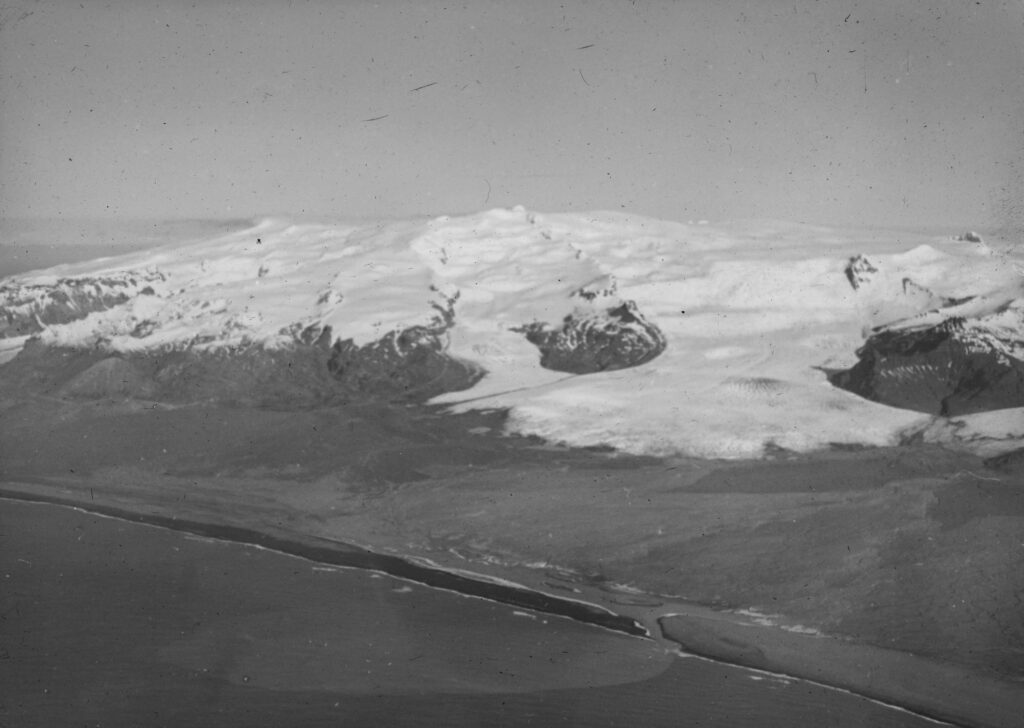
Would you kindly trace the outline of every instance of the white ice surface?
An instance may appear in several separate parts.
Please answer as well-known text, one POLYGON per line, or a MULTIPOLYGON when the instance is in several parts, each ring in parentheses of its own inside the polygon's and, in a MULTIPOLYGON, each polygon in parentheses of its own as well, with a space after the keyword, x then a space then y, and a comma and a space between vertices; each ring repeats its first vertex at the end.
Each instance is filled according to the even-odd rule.
POLYGON ((44 341, 72 345, 102 344, 118 351, 181 345, 213 347, 255 342, 274 347, 290 344, 295 331, 310 325, 330 325, 335 337, 366 344, 395 329, 432 322, 439 307, 458 296, 448 353, 480 364, 488 373, 474 388, 436 398, 458 409, 510 407, 510 429, 574 445, 606 444, 633 453, 740 457, 759 456, 768 444, 805 452, 835 443, 886 445, 911 432, 966 447, 983 442, 987 452, 1022 446, 1024 410, 957 418, 957 427, 920 414, 872 403, 830 386, 822 369, 849 367, 870 328, 885 324, 930 322, 941 298, 979 297, 965 307, 991 311, 1022 294, 1024 266, 1008 245, 1000 249, 941 236, 881 231, 844 231, 772 221, 737 225, 683 224, 614 213, 536 214, 517 208, 465 216, 364 225, 294 224, 284 219, 266 219, 253 228, 178 247, 173 246, 16 276, 7 285, 48 284, 63 278, 95 277, 127 270, 163 274, 164 280, 150 284, 157 293, 43 332, 44 341), (536 321, 558 323, 579 302, 570 295, 581 288, 635 301, 642 314, 661 329, 669 343, 663 355, 637 368, 577 376, 542 369, 536 348, 512 328, 536 321), (843 273, 848 259, 862 253, 877 271, 855 291, 843 273), (153 332, 142 338, 130 335, 144 321, 153 332))

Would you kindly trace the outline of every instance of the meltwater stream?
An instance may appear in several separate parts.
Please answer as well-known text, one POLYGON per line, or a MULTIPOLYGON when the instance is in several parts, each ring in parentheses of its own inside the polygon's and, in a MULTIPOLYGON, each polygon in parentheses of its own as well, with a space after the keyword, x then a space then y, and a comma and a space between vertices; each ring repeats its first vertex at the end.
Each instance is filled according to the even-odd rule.
POLYGON ((558 605, 464 597, 458 577, 440 572, 434 589, 412 574, 400 579, 380 572, 379 564, 346 568, 236 542, 224 531, 201 536, 109 518, 57 505, 0 499, 0 645, 0 722, 13 725, 266 726, 473 726, 484 725, 925 726, 934 722, 844 692, 702 660, 676 658, 653 641, 628 635, 628 624, 588 625, 586 615, 554 614, 558 605))

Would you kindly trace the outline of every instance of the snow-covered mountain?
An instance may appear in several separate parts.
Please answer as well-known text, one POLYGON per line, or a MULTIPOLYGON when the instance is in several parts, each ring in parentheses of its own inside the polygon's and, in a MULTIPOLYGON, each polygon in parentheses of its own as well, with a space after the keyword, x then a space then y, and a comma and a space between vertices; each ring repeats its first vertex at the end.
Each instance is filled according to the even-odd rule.
MULTIPOLYGON (((887 318, 897 310, 906 315, 873 327, 863 347, 858 352, 859 362, 847 371, 833 374, 832 383, 878 402, 940 415, 951 416, 1017 407, 1024 405, 1024 277, 979 294, 950 297, 936 293, 907 276, 902 279, 902 290, 893 296, 891 283, 883 286, 890 309, 887 318)), ((855 289, 871 287, 879 270, 860 255, 847 266, 847 275, 855 289)))
POLYGON ((574 445, 609 445, 632 453, 757 456, 770 447, 804 451, 836 444, 889 445, 914 433, 990 452, 1024 445, 1024 266, 1014 251, 992 249, 977 238, 834 230, 778 222, 719 226, 661 221, 615 213, 537 214, 518 208, 464 216, 366 225, 297 224, 278 218, 207 240, 19 275, 0 282, 0 355, 12 360, 0 374, 46 352, 89 352, 62 390, 66 395, 196 396, 237 389, 247 375, 261 387, 271 380, 326 391, 336 386, 378 397, 426 399, 457 408, 509 408, 511 429, 574 445))

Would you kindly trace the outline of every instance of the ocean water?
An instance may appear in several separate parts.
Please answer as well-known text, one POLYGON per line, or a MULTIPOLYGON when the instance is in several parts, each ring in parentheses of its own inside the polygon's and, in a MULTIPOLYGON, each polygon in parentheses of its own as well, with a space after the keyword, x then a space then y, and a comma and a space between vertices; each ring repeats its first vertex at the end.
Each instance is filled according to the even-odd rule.
POLYGON ((51 218, 0 218, 0 278, 59 265, 116 256, 169 244, 174 245, 210 238, 227 231, 244 229, 252 225, 252 221, 239 219, 145 219, 109 220, 86 218, 55 219, 51 218))
POLYGON ((59 506, 0 500, 0 648, 0 724, 15 726, 93 725, 266 727, 313 726, 658 726, 833 726, 837 728, 936 725, 930 721, 837 690, 693 658, 674 657, 656 643, 537 612, 424 587, 366 571, 332 568, 272 552, 101 517, 59 506))
POLYGON ((173 243, 95 262, 75 263, 8 279, 13 291, 35 290, 68 278, 105 277, 128 284, 129 302, 44 331, 41 338, 52 343, 142 352, 199 340, 211 348, 256 342, 268 347, 287 346, 299 329, 330 326, 334 337, 363 345, 396 330, 435 324, 440 311, 452 309, 455 323, 448 333, 448 353, 482 368, 487 373, 472 389, 440 395, 435 402, 456 408, 508 408, 510 430, 576 446, 607 446, 635 454, 749 458, 780 448, 801 452, 839 445, 883 446, 918 437, 988 454, 1019 447, 1024 438, 1024 408, 947 421, 870 402, 830 385, 826 371, 850 367, 871 328, 1003 312, 1010 325, 1024 325, 1024 251, 1011 240, 961 240, 963 231, 851 230, 769 221, 726 224, 682 223, 614 213, 540 214, 515 207, 464 216, 384 222, 300 222, 279 216, 215 231, 162 231, 173 243), (668 340, 664 353, 641 367, 576 376, 540 367, 538 351, 522 334, 523 325, 559 326, 567 315, 608 310, 629 300, 668 340), (854 288, 845 269, 853 256, 865 256, 872 279, 854 288), (970 312, 942 303, 971 297, 970 312))

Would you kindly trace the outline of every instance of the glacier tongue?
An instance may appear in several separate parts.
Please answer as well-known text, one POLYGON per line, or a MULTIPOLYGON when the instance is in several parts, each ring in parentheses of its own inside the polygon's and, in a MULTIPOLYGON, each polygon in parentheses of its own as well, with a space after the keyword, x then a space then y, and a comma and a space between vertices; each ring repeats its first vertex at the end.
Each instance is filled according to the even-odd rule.
MULTIPOLYGON (((13 343, 28 335, 49 346, 102 349, 114 357, 143 357, 171 352, 277 351, 297 347, 313 347, 336 378, 382 395, 412 391, 457 408, 510 408, 510 428, 575 445, 607 445, 637 453, 738 457, 759 456, 769 447, 806 451, 836 443, 893 444, 915 432, 949 443, 957 439, 925 413, 887 406, 831 385, 828 374, 858 366, 857 352, 880 333, 943 326, 1001 342, 1001 355, 1021 360, 1022 265, 1018 254, 971 241, 921 234, 846 231, 774 222, 722 226, 682 224, 615 213, 536 214, 517 207, 465 216, 368 224, 298 224, 279 218, 208 240, 16 276, 0 283, 0 339, 13 343)), ((998 418, 998 434, 985 435, 985 419, 961 427, 989 449, 1024 445, 1024 410, 1017 408, 998 418)), ((101 383, 125 368, 115 362, 100 365, 94 380, 101 383)), ((18 344, 0 346, 8 357, 18 344)))

